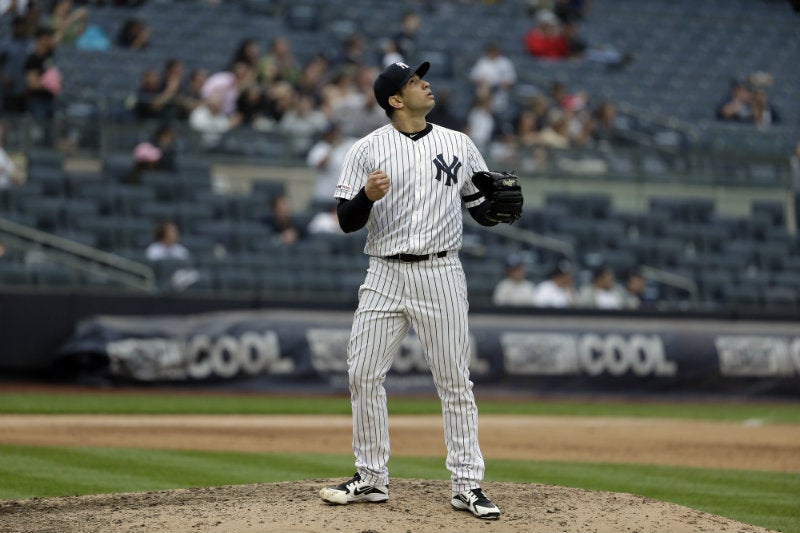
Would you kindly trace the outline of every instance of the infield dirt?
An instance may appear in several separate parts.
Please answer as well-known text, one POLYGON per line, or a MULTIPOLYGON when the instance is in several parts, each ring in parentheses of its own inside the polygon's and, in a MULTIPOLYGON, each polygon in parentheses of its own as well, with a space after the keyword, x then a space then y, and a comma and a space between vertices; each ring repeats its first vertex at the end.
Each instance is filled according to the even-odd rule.
MULTIPOLYGON (((224 532, 231 533, 286 532, 418 533, 429 532, 637 532, 762 532, 767 530, 687 508, 633 495, 590 491, 537 484, 486 482, 483 486, 504 513, 499 521, 483 521, 449 507, 449 484, 444 481, 393 479, 390 485, 391 498, 387 504, 330 506, 318 499, 319 488, 342 480, 317 479, 303 481, 138 493, 38 499, 0 502, 0 532, 224 532)), ((800 426, 648 419, 517 416, 482 416, 480 430, 484 456, 495 458, 653 464, 800 472, 800 426)), ((350 418, 345 416, 27 416, 0 416, 0 443, 63 446, 130 446, 172 449, 195 449, 269 452, 350 453, 350 418)), ((439 416, 394 416, 390 420, 393 456, 445 456, 439 416)), ((352 464, 342 464, 342 479, 350 477, 352 464)))

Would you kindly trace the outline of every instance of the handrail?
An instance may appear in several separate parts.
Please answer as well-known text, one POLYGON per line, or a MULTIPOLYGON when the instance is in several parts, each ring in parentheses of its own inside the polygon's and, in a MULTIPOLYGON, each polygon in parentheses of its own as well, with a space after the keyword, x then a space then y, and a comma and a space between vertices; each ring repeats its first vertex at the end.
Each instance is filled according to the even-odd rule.
POLYGON ((687 291, 687 292, 692 303, 696 303, 699 298, 699 290, 696 282, 690 278, 670 272, 645 265, 641 265, 640 270, 641 274, 646 278, 662 284, 672 286, 687 291))
POLYGON ((127 286, 150 292, 156 289, 154 270, 146 265, 61 237, 38 230, 0 217, 0 232, 3 236, 4 244, 26 250, 36 250, 54 262, 73 268, 105 276, 127 286))
MULTIPOLYGON (((576 265, 576 252, 574 247, 571 243, 558 239, 546 236, 529 230, 525 230, 501 224, 491 228, 493 233, 498 233, 513 240, 519 241, 560 253, 576 265)), ((656 282, 671 286, 686 291, 692 303, 699 302, 699 290, 696 282, 690 278, 677 274, 646 265, 641 265, 640 270, 643 276, 656 282)), ((465 216, 464 223, 470 226, 484 228, 479 223, 465 216)))
MULTIPOLYGON (((539 248, 542 248, 562 254, 567 259, 575 263, 576 254, 574 246, 569 242, 544 235, 528 230, 526 230, 503 224, 492 227, 492 232, 500 234, 511 239, 527 243, 539 248)), ((485 229, 487 229, 469 217, 464 217, 465 224, 475 227, 485 229)))

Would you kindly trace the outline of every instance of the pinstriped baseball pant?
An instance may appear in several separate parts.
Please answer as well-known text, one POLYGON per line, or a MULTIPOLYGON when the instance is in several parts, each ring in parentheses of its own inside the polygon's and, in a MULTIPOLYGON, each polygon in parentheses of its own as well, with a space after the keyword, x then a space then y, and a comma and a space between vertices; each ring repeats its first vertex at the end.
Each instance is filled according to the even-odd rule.
POLYGON ((446 465, 451 474, 453 492, 479 487, 484 473, 484 461, 479 447, 477 411, 469 377, 469 360, 468 307, 466 281, 461 264, 456 254, 452 252, 446 257, 411 263, 371 257, 365 281, 359 289, 359 303, 354 319, 348 350, 348 363, 353 421, 353 447, 358 472, 364 480, 372 484, 387 484, 389 480, 387 464, 390 452, 386 395, 383 383, 403 340, 412 326, 417 333, 441 401, 447 456, 446 465))

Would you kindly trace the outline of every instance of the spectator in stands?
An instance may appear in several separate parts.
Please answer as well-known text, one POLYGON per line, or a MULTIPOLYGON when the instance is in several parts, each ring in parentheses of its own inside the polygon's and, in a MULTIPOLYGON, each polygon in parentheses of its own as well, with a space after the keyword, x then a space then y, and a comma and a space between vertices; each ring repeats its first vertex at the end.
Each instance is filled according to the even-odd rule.
POLYGON ((519 145, 525 147, 530 147, 536 144, 538 135, 546 124, 546 121, 542 120, 542 126, 539 125, 539 118, 534 110, 528 109, 524 109, 520 114, 517 119, 514 126, 514 131, 519 145))
POLYGON ((231 59, 230 64, 231 66, 239 62, 247 64, 254 72, 258 71, 261 60, 260 46, 254 38, 243 38, 235 50, 231 59))
POLYGON ((232 113, 226 113, 222 100, 222 96, 217 93, 205 98, 201 104, 192 111, 189 117, 189 125, 191 129, 199 133, 201 137, 204 148, 214 148, 218 146, 223 138, 224 134, 241 124, 242 118, 240 114, 236 112, 232 113))
POLYGON ((752 95, 751 110, 753 123, 760 128, 768 127, 781 122, 781 117, 777 109, 770 101, 766 89, 762 88, 758 88, 753 91, 752 95))
POLYGON ((4 37, 0 46, 0 58, 2 81, 0 88, 2 92, 2 109, 7 113, 23 113, 26 109, 26 89, 25 66, 28 55, 33 45, 33 41, 30 36, 26 19, 22 16, 15 16, 12 21, 11 28, 11 35, 4 37))
POLYGON ((51 6, 50 13, 44 22, 55 29, 55 37, 58 42, 63 43, 74 43, 86 28, 89 12, 86 7, 74 7, 72 0, 56 0, 51 6))
POLYGON ((256 83, 255 71, 245 62, 237 61, 228 70, 217 72, 208 77, 201 90, 201 95, 206 102, 212 101, 221 106, 221 111, 226 115, 235 114, 237 101, 241 92, 250 85, 256 83))
POLYGON ((557 18, 552 12, 545 10, 540 10, 537 15, 537 24, 525 34, 524 41, 525 47, 528 52, 535 57, 554 60, 563 59, 568 56, 568 44, 564 36, 561 31, 561 27, 557 18))
POLYGON ((578 305, 586 307, 608 310, 615 310, 623 308, 623 297, 621 291, 617 288, 615 274, 613 270, 609 265, 602 264, 592 268, 592 276, 591 283, 582 287, 579 291, 578 296, 578 305))
POLYGON ((626 142, 626 138, 621 134, 616 122, 616 106, 612 103, 608 101, 601 101, 595 108, 593 112, 593 124, 591 130, 591 134, 594 144, 601 148, 605 148, 615 144, 626 142))
POLYGON ((751 108, 752 100, 752 95, 749 88, 745 82, 741 80, 736 79, 731 82, 728 96, 717 106, 716 115, 719 120, 737 122, 752 122, 752 112, 751 108))
POLYGON ((277 241, 283 244, 290 244, 295 242, 302 237, 301 231, 292 213, 287 195, 276 195, 271 198, 270 205, 270 213, 262 219, 264 224, 271 229, 277 241))
POLYGON ((421 17, 416 11, 406 11, 403 16, 400 30, 392 36, 393 47, 401 61, 406 62, 413 62, 416 51, 417 43, 416 45, 418 31, 421 24, 421 17))
POLYGON ((315 169, 317 177, 312 198, 313 202, 327 205, 333 197, 335 188, 339 179, 339 175, 346 153, 355 141, 355 138, 344 136, 339 126, 335 123, 330 123, 322 136, 309 150, 306 160, 309 167, 315 169))
POLYGON ((397 62, 403 62, 403 57, 400 53, 395 42, 391 39, 385 39, 382 45, 381 65, 385 68, 397 62))
POLYGON ((491 94, 491 110, 497 116, 502 116, 509 111, 510 103, 510 92, 518 79, 513 62, 501 52, 500 48, 495 42, 491 42, 485 46, 483 54, 472 67, 469 74, 470 79, 477 87, 486 86, 491 94))
POLYGON ((307 233, 310 235, 332 234, 339 235, 345 234, 339 225, 337 208, 338 203, 329 199, 325 209, 315 214, 310 221, 307 227, 307 233))
POLYGON ((284 115, 290 110, 295 103, 297 94, 296 90, 290 83, 281 81, 274 83, 268 87, 266 92, 267 102, 267 118, 272 121, 273 125, 279 124, 283 119, 284 115))
POLYGON ((5 150, 5 143, 7 127, 4 123, 0 123, 0 190, 6 189, 21 182, 23 177, 21 169, 17 166, 13 160, 5 150))
POLYGON ((153 119, 168 120, 177 118, 179 111, 179 102, 181 95, 184 67, 182 61, 172 58, 166 61, 161 76, 153 69, 148 69, 143 73, 140 85, 137 93, 136 114, 139 119, 153 119))
POLYGON ((150 261, 156 262, 168 260, 186 262, 185 266, 164 273, 170 277, 165 280, 174 290, 183 290, 197 281, 200 277, 200 273, 191 266, 192 257, 189 251, 180 241, 180 231, 177 225, 172 221, 166 221, 158 224, 154 232, 154 241, 145 249, 145 257, 150 261))
POLYGON ((183 120, 187 120, 192 111, 202 103, 201 89, 208 77, 208 70, 202 67, 197 67, 191 71, 185 84, 182 88, 179 94, 176 102, 177 106, 177 118, 183 120))
MULTIPOLYGON (((344 135, 359 138, 387 123, 385 112, 378 104, 373 92, 373 82, 380 72, 374 67, 360 67, 355 74, 355 87, 358 97, 350 99, 346 105, 339 106, 336 111, 331 113, 329 120, 338 123, 344 135)), ((437 107, 440 102, 437 100, 437 107)))
MULTIPOLYGON (((545 116, 542 120, 540 127, 538 104, 530 103, 527 107, 522 110, 513 125, 513 131, 502 137, 502 142, 493 144, 492 159, 508 162, 509 167, 529 171, 535 171, 547 163, 547 152, 539 141, 539 135, 547 124, 545 116)), ((544 102, 544 113, 548 110, 547 100, 542 96, 538 101, 544 102)))
POLYGON ((144 120, 154 118, 157 114, 152 105, 160 93, 161 85, 158 70, 151 68, 147 68, 141 75, 136 95, 136 102, 134 108, 134 113, 137 118, 144 120))
POLYGON ((461 131, 463 127, 463 122, 452 110, 451 102, 453 98, 451 90, 446 88, 438 88, 436 95, 436 105, 433 109, 427 116, 427 121, 447 128, 461 131))
POLYGON ((485 153, 488 149, 493 137, 496 126, 496 121, 492 109, 492 103, 491 94, 487 86, 480 86, 476 93, 475 100, 468 113, 465 132, 472 140, 480 152, 485 153))
POLYGON ((301 157, 306 155, 317 137, 324 132, 329 125, 329 121, 323 112, 314 108, 313 101, 308 95, 295 95, 292 100, 292 105, 282 116, 279 123, 279 130, 288 136, 293 154, 301 157))
POLYGON ((244 88, 240 93, 236 103, 236 111, 242 118, 242 125, 256 129, 260 129, 261 121, 266 120, 269 110, 269 102, 261 85, 254 83, 244 88))
POLYGON ((145 251, 146 258, 150 261, 156 261, 174 259, 187 261, 191 260, 191 255, 188 249, 184 245, 180 243, 180 231, 176 223, 170 221, 166 221, 158 224, 155 229, 154 234, 154 240, 147 247, 145 251))
POLYGON ((535 284, 527 278, 527 272, 524 260, 516 255, 512 255, 507 259, 506 266, 506 277, 498 283, 493 292, 493 303, 498 306, 534 306, 535 284))
POLYGON ((160 149, 152 143, 146 141, 135 145, 133 152, 133 167, 128 175, 125 179, 125 182, 131 184, 140 184, 142 175, 149 170, 156 170, 162 157, 162 153, 160 149))
POLYGON ((271 42, 269 50, 260 61, 258 68, 258 75, 261 82, 269 84, 279 81, 295 84, 299 81, 302 71, 291 49, 291 45, 289 39, 285 37, 277 37, 271 42))
POLYGON ((54 62, 53 56, 57 46, 55 32, 52 28, 44 26, 37 29, 33 49, 26 59, 25 68, 26 90, 26 103, 28 112, 38 121, 51 121, 54 117, 56 105, 56 99, 61 90, 61 74, 54 62))
POLYGON ((43 17, 43 8, 42 3, 37 0, 0 0, 0 15, 5 14, 10 14, 12 18, 19 17, 24 21, 25 31, 28 37, 33 37, 37 28, 41 25, 40 19, 43 17))
POLYGON ((647 292, 647 282, 639 268, 631 268, 626 273, 624 277, 624 286, 622 292, 622 303, 621 308, 626 309, 638 309, 642 307, 649 307, 653 303, 647 292))
POLYGON ((318 106, 323 99, 323 91, 326 84, 329 66, 329 62, 323 54, 317 54, 308 61, 303 68, 299 80, 295 85, 298 92, 311 96, 318 106))
POLYGON ((22 16, 26 14, 34 2, 29 0, 2 0, 0 3, 0 15, 13 14, 13 16, 22 16))
POLYGON ((534 297, 534 305, 538 307, 568 308, 576 306, 577 296, 575 288, 574 273, 574 269, 570 262, 561 259, 556 265, 550 273, 547 279, 536 286, 534 297))
POLYGON ((551 83, 550 90, 550 96, 552 100, 559 109, 566 110, 577 110, 585 108, 588 105, 590 97, 586 91, 580 90, 573 92, 568 91, 566 86, 561 80, 555 80, 551 83))
POLYGON ((176 156, 176 146, 178 138, 177 130, 171 124, 166 124, 159 127, 151 140, 140 142, 133 149, 133 168, 125 182, 136 184, 140 182, 142 174, 150 170, 160 170, 172 172, 177 171, 176 156))
POLYGON ((341 66, 345 66, 358 67, 369 63, 366 56, 366 42, 364 36, 359 33, 353 33, 345 38, 342 44, 342 49, 336 61, 336 65, 341 66))
POLYGON ((142 20, 134 17, 126 20, 121 27, 116 37, 116 43, 119 47, 137 50, 145 49, 150 43, 151 35, 151 31, 147 24, 142 20))
POLYGON ((363 100, 356 84, 356 69, 353 67, 344 67, 334 74, 333 78, 325 86, 322 93, 323 97, 322 109, 328 117, 333 117, 343 109, 350 110, 358 107, 363 100))
POLYGON ((535 144, 541 146, 550 148, 563 149, 570 147, 571 141, 570 137, 568 117, 563 111, 556 109, 552 109, 548 115, 548 124, 535 136, 535 144))

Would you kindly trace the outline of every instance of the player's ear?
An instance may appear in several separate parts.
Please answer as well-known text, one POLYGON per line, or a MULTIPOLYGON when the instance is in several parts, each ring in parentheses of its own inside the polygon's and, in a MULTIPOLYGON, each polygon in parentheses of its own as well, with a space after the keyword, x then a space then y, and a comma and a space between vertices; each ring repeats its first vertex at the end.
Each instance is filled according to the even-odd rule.
POLYGON ((403 102, 402 97, 398 94, 396 94, 389 97, 388 102, 393 108, 398 109, 402 108, 403 104, 403 102))

